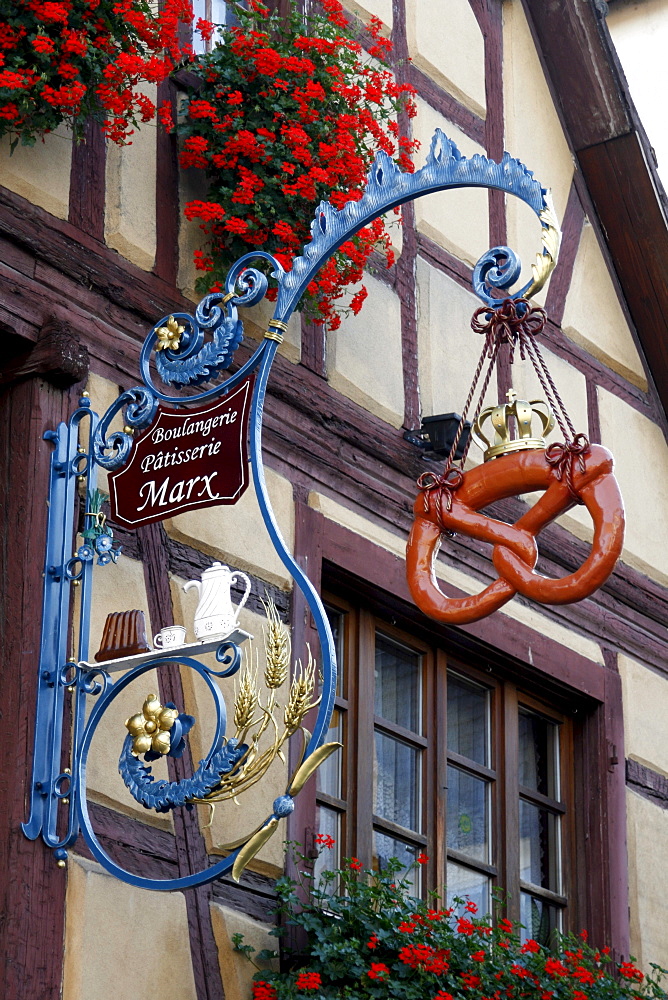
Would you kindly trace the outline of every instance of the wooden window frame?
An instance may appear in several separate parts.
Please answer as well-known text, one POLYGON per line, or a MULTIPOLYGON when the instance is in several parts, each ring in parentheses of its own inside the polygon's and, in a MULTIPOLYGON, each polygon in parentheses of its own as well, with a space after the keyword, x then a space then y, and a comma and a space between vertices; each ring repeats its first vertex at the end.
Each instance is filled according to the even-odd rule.
MULTIPOLYGON (((467 673, 477 670, 489 681, 499 672, 524 688, 527 676, 533 678, 542 695, 540 712, 546 713, 545 703, 573 719, 573 785, 568 802, 577 817, 568 851, 578 864, 578 872, 563 872, 571 889, 570 926, 578 930, 586 926, 594 943, 610 945, 613 955, 627 955, 629 947, 628 885, 624 769, 624 743, 621 680, 618 672, 604 663, 596 662, 516 620, 510 629, 504 615, 496 614, 464 630, 441 626, 425 618, 410 600, 403 559, 328 518, 298 498, 295 507, 295 555, 321 593, 324 588, 367 607, 392 625, 401 624, 416 640, 447 647, 452 660, 467 664, 467 673)), ((288 838, 301 841, 310 851, 316 831, 316 781, 311 781, 300 794, 288 826, 288 838)), ((296 589, 293 594, 294 649, 298 656, 308 642, 315 651, 318 647, 314 623, 302 596, 296 589)), ((445 816, 437 815, 434 821, 437 845, 445 840, 445 816)), ((434 698, 434 711, 445 711, 445 690, 434 698)), ((439 754, 436 766, 439 782, 443 776, 444 762, 439 754)), ((458 590, 443 584, 444 591, 458 597, 458 590)), ((511 738, 504 727, 499 738, 511 738)), ((508 782, 502 794, 509 795, 508 782)))

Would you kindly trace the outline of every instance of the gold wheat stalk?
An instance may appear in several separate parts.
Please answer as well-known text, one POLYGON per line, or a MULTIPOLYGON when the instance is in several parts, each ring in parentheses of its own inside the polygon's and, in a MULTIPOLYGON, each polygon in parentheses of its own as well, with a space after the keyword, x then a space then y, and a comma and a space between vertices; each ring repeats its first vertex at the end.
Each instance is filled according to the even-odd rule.
POLYGON ((288 702, 284 715, 284 722, 288 737, 292 735, 301 725, 303 719, 311 707, 310 702, 315 683, 315 666, 310 648, 308 648, 308 662, 305 669, 299 659, 291 687, 288 702))
POLYGON ((289 628, 281 621, 274 600, 270 598, 263 603, 267 619, 267 626, 264 630, 265 654, 266 661, 265 674, 265 682, 268 689, 273 690, 280 688, 288 677, 291 649, 289 628))
POLYGON ((239 682, 239 689, 236 693, 234 717, 234 722, 236 729, 236 738, 243 742, 246 734, 254 721, 253 717, 258 704, 257 675, 257 668, 250 659, 246 666, 239 682))
POLYGON ((250 788, 262 778, 278 755, 283 761, 282 745, 302 726, 303 720, 309 711, 319 703, 319 698, 313 700, 316 666, 309 646, 307 664, 304 669, 301 659, 297 662, 283 715, 283 727, 279 727, 275 711, 281 707, 276 700, 277 692, 288 679, 291 654, 290 631, 280 618, 275 603, 270 598, 263 603, 268 623, 264 631, 265 660, 264 681, 269 693, 264 705, 258 689, 259 655, 252 647, 235 693, 234 721, 237 739, 249 743, 248 749, 227 774, 221 776, 220 784, 201 800, 211 805, 215 802, 233 799, 250 788), (260 751, 260 741, 271 724, 274 732, 271 744, 260 751))

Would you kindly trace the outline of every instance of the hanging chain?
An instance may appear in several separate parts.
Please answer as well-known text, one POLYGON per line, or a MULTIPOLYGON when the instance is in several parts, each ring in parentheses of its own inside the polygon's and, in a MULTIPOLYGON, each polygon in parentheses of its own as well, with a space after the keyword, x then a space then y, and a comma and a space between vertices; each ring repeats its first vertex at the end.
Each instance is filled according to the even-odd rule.
POLYGON ((473 425, 481 413, 485 396, 503 344, 508 344, 510 364, 514 362, 515 349, 519 349, 521 360, 530 359, 545 394, 547 403, 553 411, 564 438, 563 442, 553 443, 546 449, 545 456, 547 463, 554 468, 558 480, 564 480, 574 501, 582 504, 573 482, 573 467, 577 460, 581 472, 585 472, 585 456, 591 447, 588 438, 584 433, 577 433, 538 344, 535 338, 544 328, 547 318, 545 311, 539 307, 532 307, 526 299, 506 299, 493 309, 487 306, 481 307, 474 313, 471 323, 472 330, 485 336, 485 342, 443 472, 440 477, 430 472, 424 473, 418 478, 417 485, 424 493, 424 511, 429 512, 430 494, 436 493, 437 516, 443 533, 452 534, 442 524, 443 504, 447 512, 451 510, 454 493, 463 482, 464 466, 471 442, 470 434, 456 468, 456 454, 464 429, 468 411, 473 399, 487 358, 489 363, 471 421, 473 425))

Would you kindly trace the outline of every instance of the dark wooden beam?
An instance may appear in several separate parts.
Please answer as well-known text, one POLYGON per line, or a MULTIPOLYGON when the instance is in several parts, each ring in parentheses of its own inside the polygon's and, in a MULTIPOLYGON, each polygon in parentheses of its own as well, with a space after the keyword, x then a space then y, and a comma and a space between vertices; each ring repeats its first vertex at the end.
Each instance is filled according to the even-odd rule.
POLYGON ((593 0, 570 0, 558 3, 541 0, 523 0, 558 110, 600 221, 612 262, 664 411, 668 413, 668 289, 664 278, 668 236, 665 193, 658 177, 651 149, 637 114, 603 17, 593 0))
POLYGON ((88 351, 72 331, 67 324, 53 320, 41 329, 36 342, 27 342, 27 350, 0 366, 0 384, 6 384, 39 375, 55 386, 65 388, 83 380, 88 375, 89 361, 88 351))
POLYGON ((4 666, 0 673, 0 702, 4 722, 0 728, 0 757, 3 762, 0 781, 0 974, 4 995, 15 1000, 57 1000, 61 997, 66 872, 56 866, 54 855, 41 840, 32 843, 21 831, 29 798, 41 623, 39 614, 46 527, 46 504, 52 446, 43 439, 43 433, 69 417, 74 399, 38 378, 29 378, 0 390, 0 518, 4 527, 0 540, 0 657, 4 666))
POLYGON ((531 23, 547 73, 553 84, 553 95, 562 114, 571 144, 576 151, 628 132, 632 129, 632 113, 629 99, 611 55, 611 47, 603 24, 592 0, 523 0, 531 23))
POLYGON ((83 141, 73 146, 70 179, 69 212, 69 222, 96 240, 102 242, 104 238, 104 222, 106 179, 105 171, 106 161, 106 153, 105 138, 100 125, 90 119, 86 125, 83 141))
MULTIPOLYGON (((154 272, 167 283, 175 285, 177 280, 178 258, 179 201, 175 194, 178 190, 179 180, 179 172, 176 135, 168 133, 162 125, 158 124, 156 142, 156 251, 154 272)), ((171 105, 173 117, 176 117, 176 86, 169 78, 158 86, 157 104, 161 107, 165 101, 171 105)))
MULTIPOLYGON (((70 223, 59 219, 5 188, 0 187, 0 235, 33 257, 36 262, 34 276, 41 281, 40 263, 47 263, 58 271, 58 289, 63 290, 63 279, 72 281, 81 288, 82 297, 90 291, 102 294, 110 304, 132 310, 149 319, 152 326, 156 319, 175 310, 191 311, 193 303, 182 296, 172 285, 155 275, 142 270, 70 223)), ((109 309, 100 309, 100 315, 107 316, 109 309)))
POLYGON ((621 283, 638 336, 664 409, 668 414, 668 290, 665 278, 665 263, 668 250, 668 222, 638 134, 632 132, 579 152, 579 162, 606 237, 614 265, 621 283))
POLYGON ((648 767, 632 759, 626 759, 626 783, 629 788, 648 799, 661 808, 668 809, 668 778, 648 767))

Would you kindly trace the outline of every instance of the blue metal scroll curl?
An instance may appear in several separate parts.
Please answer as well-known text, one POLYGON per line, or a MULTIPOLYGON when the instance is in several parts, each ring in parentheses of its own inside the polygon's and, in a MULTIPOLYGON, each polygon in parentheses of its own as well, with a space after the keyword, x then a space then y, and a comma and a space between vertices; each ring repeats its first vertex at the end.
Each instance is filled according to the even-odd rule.
POLYGON ((120 879, 138 887, 168 891, 184 889, 207 883, 229 871, 236 857, 236 852, 203 871, 179 878, 165 879, 152 879, 128 871, 115 862, 102 847, 91 823, 85 791, 88 758, 93 738, 104 713, 123 690, 140 676, 167 663, 176 663, 190 668, 200 675, 205 682, 213 699, 216 712, 216 723, 210 751, 193 777, 182 782, 151 782, 145 765, 138 765, 143 772, 133 771, 126 782, 131 791, 133 781, 137 784, 137 800, 149 808, 184 805, 188 796, 208 789, 220 781, 220 776, 230 770, 242 752, 241 747, 225 741, 226 710, 222 692, 211 676, 228 676, 239 667, 240 657, 234 657, 233 668, 218 672, 211 670, 194 658, 174 655, 158 656, 129 671, 113 683, 107 675, 104 692, 91 712, 79 749, 73 779, 80 790, 78 801, 78 818, 81 831, 93 855, 104 868, 120 879), (220 769, 214 779, 214 768, 220 769))
MULTIPOLYGON (((256 372, 250 419, 250 456, 252 476, 263 520, 278 556, 304 595, 316 626, 320 644, 320 702, 313 732, 305 747, 299 772, 325 741, 335 701, 337 664, 332 632, 319 595, 290 552, 282 536, 267 493, 262 457, 262 418, 269 374, 282 334, 304 290, 320 268, 353 235, 387 210, 429 193, 462 187, 494 188, 520 198, 538 215, 543 229, 543 255, 556 259, 555 242, 548 247, 544 232, 550 225, 548 193, 521 162, 505 154, 499 163, 479 155, 466 159, 442 131, 436 130, 425 165, 413 174, 402 173, 388 155, 379 152, 369 173, 363 197, 337 210, 325 201, 320 204, 311 227, 311 239, 288 273, 268 252, 255 251, 242 257, 229 272, 224 290, 203 298, 193 316, 181 312, 160 320, 146 337, 139 360, 143 384, 122 394, 91 430, 91 461, 111 470, 124 465, 132 448, 132 433, 150 426, 160 402, 176 405, 196 404, 229 393, 252 372, 256 372), (153 382, 152 361, 164 386, 202 386, 229 368, 243 335, 237 307, 257 304, 268 290, 267 276, 256 266, 260 260, 278 285, 276 308, 265 337, 245 364, 224 382, 213 384, 194 395, 171 394, 153 382), (164 327, 181 329, 178 346, 159 344, 159 332, 164 327), (111 420, 125 408, 125 430, 110 433, 111 420)), ((86 695, 95 693, 95 682, 79 667, 76 685, 78 704, 71 786, 76 823, 71 817, 67 837, 57 841, 51 808, 48 838, 39 813, 23 828, 29 837, 42 836, 60 852, 75 841, 79 827, 96 859, 114 875, 136 886, 167 891, 182 889, 212 881, 232 869, 240 852, 248 848, 252 833, 244 845, 204 871, 173 879, 151 879, 125 871, 107 855, 91 826, 86 799, 86 768, 91 742, 102 715, 124 688, 144 672, 169 662, 178 662, 200 673, 214 698, 218 721, 211 750, 192 778, 180 783, 154 782, 149 770, 129 755, 127 742, 120 758, 125 781, 137 800, 152 808, 170 808, 209 790, 215 773, 222 777, 239 760, 244 748, 224 739, 224 703, 207 667, 190 658, 156 656, 114 682, 101 669, 97 702, 82 732, 86 695)), ((495 290, 506 290, 519 278, 519 259, 508 247, 495 247, 480 259, 474 272, 474 291, 488 306, 496 302, 495 290)), ((260 834, 292 811, 299 781, 294 775, 285 793, 277 798, 260 834)), ((54 795, 62 797, 67 783, 59 773, 51 781, 54 795)), ((220 675, 230 675, 238 666, 238 656, 233 656, 220 675)), ((90 604, 90 573, 86 577, 86 615, 90 604)), ((56 686, 73 683, 67 670, 56 686)), ((533 286, 531 281, 512 297, 522 296, 533 286)), ((79 648, 87 652, 87 634, 79 648)))

